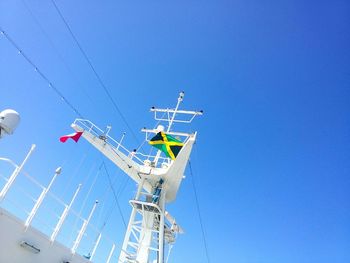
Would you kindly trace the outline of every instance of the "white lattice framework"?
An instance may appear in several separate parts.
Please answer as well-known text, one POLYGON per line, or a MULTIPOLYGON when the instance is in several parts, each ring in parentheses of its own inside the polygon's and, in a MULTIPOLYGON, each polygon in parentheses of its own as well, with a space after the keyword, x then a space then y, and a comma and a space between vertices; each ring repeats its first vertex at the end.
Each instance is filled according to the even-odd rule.
POLYGON ((181 92, 176 105, 175 109, 159 109, 152 106, 151 110, 154 114, 155 119, 159 121, 167 122, 167 129, 160 125, 155 129, 142 129, 146 134, 146 140, 148 140, 148 133, 155 134, 161 131, 167 134, 182 137, 184 145, 175 160, 161 156, 162 151, 158 151, 155 156, 150 156, 134 151, 127 150, 121 143, 124 137, 118 142, 109 136, 110 126, 104 131, 99 128, 91 122, 87 120, 77 119, 72 125, 73 129, 79 132, 83 132, 82 136, 114 163, 138 184, 138 189, 135 198, 131 200, 132 210, 128 225, 119 259, 119 263, 145 263, 154 262, 161 263, 165 262, 164 259, 165 244, 172 245, 175 241, 177 234, 183 232, 174 219, 165 209, 167 203, 174 201, 183 178, 183 174, 196 138, 196 133, 175 132, 171 130, 172 125, 177 122, 184 123, 189 123, 198 115, 202 115, 203 111, 191 111, 179 110, 179 106, 182 101, 185 93, 181 92))

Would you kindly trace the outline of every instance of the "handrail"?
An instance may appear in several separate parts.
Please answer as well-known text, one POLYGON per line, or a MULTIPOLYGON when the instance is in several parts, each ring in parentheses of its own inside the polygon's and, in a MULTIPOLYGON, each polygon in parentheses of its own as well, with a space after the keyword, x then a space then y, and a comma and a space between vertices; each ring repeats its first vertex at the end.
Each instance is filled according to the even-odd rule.
MULTIPOLYGON (((139 164, 143 165, 146 160, 154 159, 157 155, 148 155, 141 152, 136 152, 128 150, 128 149, 121 144, 122 140, 118 142, 108 134, 110 130, 110 126, 105 132, 89 120, 83 119, 79 119, 78 117, 73 123, 74 125, 78 125, 79 126, 88 132, 92 134, 97 137, 103 138, 107 144, 111 145, 113 150, 117 150, 128 156, 132 155, 134 160, 136 160, 139 164)), ((159 159, 163 161, 159 163, 163 163, 165 162, 169 164, 169 158, 165 157, 159 157, 159 159)))
POLYGON ((8 162, 9 163, 15 167, 16 168, 20 167, 19 166, 11 160, 7 158, 0 157, 0 161, 8 162))
MULTIPOLYGON (((16 215, 21 214, 20 218, 24 223, 25 219, 30 213, 31 207, 35 204, 38 197, 36 194, 37 190, 41 191, 46 188, 39 182, 26 172, 23 169, 20 174, 26 178, 25 185, 27 187, 23 187, 23 181, 17 181, 10 187, 13 188, 12 194, 7 195, 0 204, 0 207, 5 210, 16 215), (21 198, 24 198, 29 201, 25 202, 21 202, 21 198), (28 189, 32 189, 29 192, 28 189)), ((57 204, 64 209, 67 205, 64 201, 51 192, 48 192, 47 197, 51 197, 51 199, 45 199, 47 205, 43 206, 41 210, 39 209, 35 218, 35 226, 40 231, 48 235, 54 230, 55 224, 55 220, 58 220, 60 216, 57 213, 57 204), (46 219, 48 214, 52 221, 48 222, 46 219)), ((89 253, 91 249, 95 246, 96 238, 94 238, 102 233, 102 232, 99 228, 90 223, 87 226, 87 234, 83 236, 83 240, 82 247, 77 248, 79 254, 83 255, 89 253)), ((84 222, 87 220, 71 208, 69 212, 77 222, 84 222)), ((105 255, 106 251, 105 249, 100 249, 96 246, 95 257, 96 259, 109 256, 110 255, 105 255)), ((103 233, 101 242, 107 242, 112 247, 116 246, 112 238, 103 233)), ((0 157, 0 161, 6 162, 15 168, 20 167, 10 159, 6 158, 0 157)), ((66 241, 62 244, 69 247, 69 237, 65 236, 66 231, 62 231, 62 237, 66 241)), ((68 224, 63 227, 67 230, 68 226, 70 232, 75 234, 74 227, 68 224)), ((8 181, 7 176, 0 174, 0 177, 8 181)))

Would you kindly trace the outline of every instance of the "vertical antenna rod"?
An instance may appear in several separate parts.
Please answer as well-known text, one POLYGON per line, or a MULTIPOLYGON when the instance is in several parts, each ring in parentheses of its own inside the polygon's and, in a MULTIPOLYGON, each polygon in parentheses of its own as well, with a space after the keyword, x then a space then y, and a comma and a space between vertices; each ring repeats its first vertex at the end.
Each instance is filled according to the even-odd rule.
MULTIPOLYGON (((178 101, 172 116, 170 120, 168 125, 167 132, 169 132, 173 123, 177 112, 180 104, 183 100, 184 96, 184 92, 183 91, 179 93, 178 101)), ((158 150, 156 155, 154 159, 155 166, 157 166, 158 161, 161 153, 161 150, 158 150)))
POLYGON ((178 108, 180 104, 183 100, 184 96, 184 92, 183 91, 179 93, 178 101, 175 109, 171 119, 169 122, 169 123, 168 127, 167 132, 169 132, 175 118, 178 108))

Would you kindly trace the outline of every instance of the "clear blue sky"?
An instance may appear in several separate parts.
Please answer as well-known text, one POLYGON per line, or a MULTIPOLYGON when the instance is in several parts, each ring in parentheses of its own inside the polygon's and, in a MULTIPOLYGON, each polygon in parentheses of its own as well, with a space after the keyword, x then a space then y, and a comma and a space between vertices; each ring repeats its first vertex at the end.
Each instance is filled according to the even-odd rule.
MULTIPOLYGON (((166 107, 174 105, 179 91, 186 91, 183 108, 204 110, 205 115, 197 119, 189 129, 199 131, 198 141, 192 156, 192 161, 211 262, 260 263, 329 263, 350 263, 350 78, 350 3, 344 0, 326 1, 259 1, 255 0, 159 1, 69 1, 57 0, 57 4, 140 141, 144 138, 138 131, 141 127, 153 127, 152 115, 147 110, 153 105, 166 107)), ((69 126, 76 116, 47 85, 4 37, 0 35, 0 109, 13 108, 20 112, 22 121, 15 135, 0 142, 0 155, 10 157, 20 163, 32 143, 39 145, 27 169, 44 183, 48 181, 55 168, 63 163, 63 174, 53 191, 59 193, 72 191, 78 183, 84 180, 90 168, 95 173, 101 161, 100 156, 87 142, 59 144, 58 136, 71 132, 69 126), (88 156, 79 172, 74 173, 85 154, 88 156)), ((65 27, 50 1, 2 0, 0 4, 0 25, 84 116, 103 127, 109 124, 113 125, 113 136, 118 138, 123 130, 129 132, 125 143, 132 150, 137 144, 97 81, 65 27), (30 14, 25 2, 35 18, 30 14)), ((172 262, 202 263, 206 260, 189 171, 175 203, 168 208, 186 230, 186 235, 180 236, 172 254, 172 262)), ((110 232, 119 242, 125 232, 116 210, 110 223, 110 232)), ((134 184, 129 182, 120 199, 123 212, 127 219, 130 211, 127 201, 132 195, 134 184)), ((111 163, 106 163, 115 178, 122 182, 124 177, 111 163)), ((99 198, 107 179, 103 177, 96 196, 92 196, 87 211, 95 198, 99 198)))

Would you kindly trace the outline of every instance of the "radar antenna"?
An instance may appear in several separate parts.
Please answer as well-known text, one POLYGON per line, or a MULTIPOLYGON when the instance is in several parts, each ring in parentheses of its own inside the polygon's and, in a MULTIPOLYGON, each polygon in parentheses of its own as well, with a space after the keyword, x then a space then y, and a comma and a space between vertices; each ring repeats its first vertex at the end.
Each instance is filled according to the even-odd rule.
POLYGON ((18 113, 15 111, 11 109, 7 109, 1 112, 0 113, 0 139, 7 134, 10 135, 12 135, 18 125, 20 121, 20 117, 18 113))

